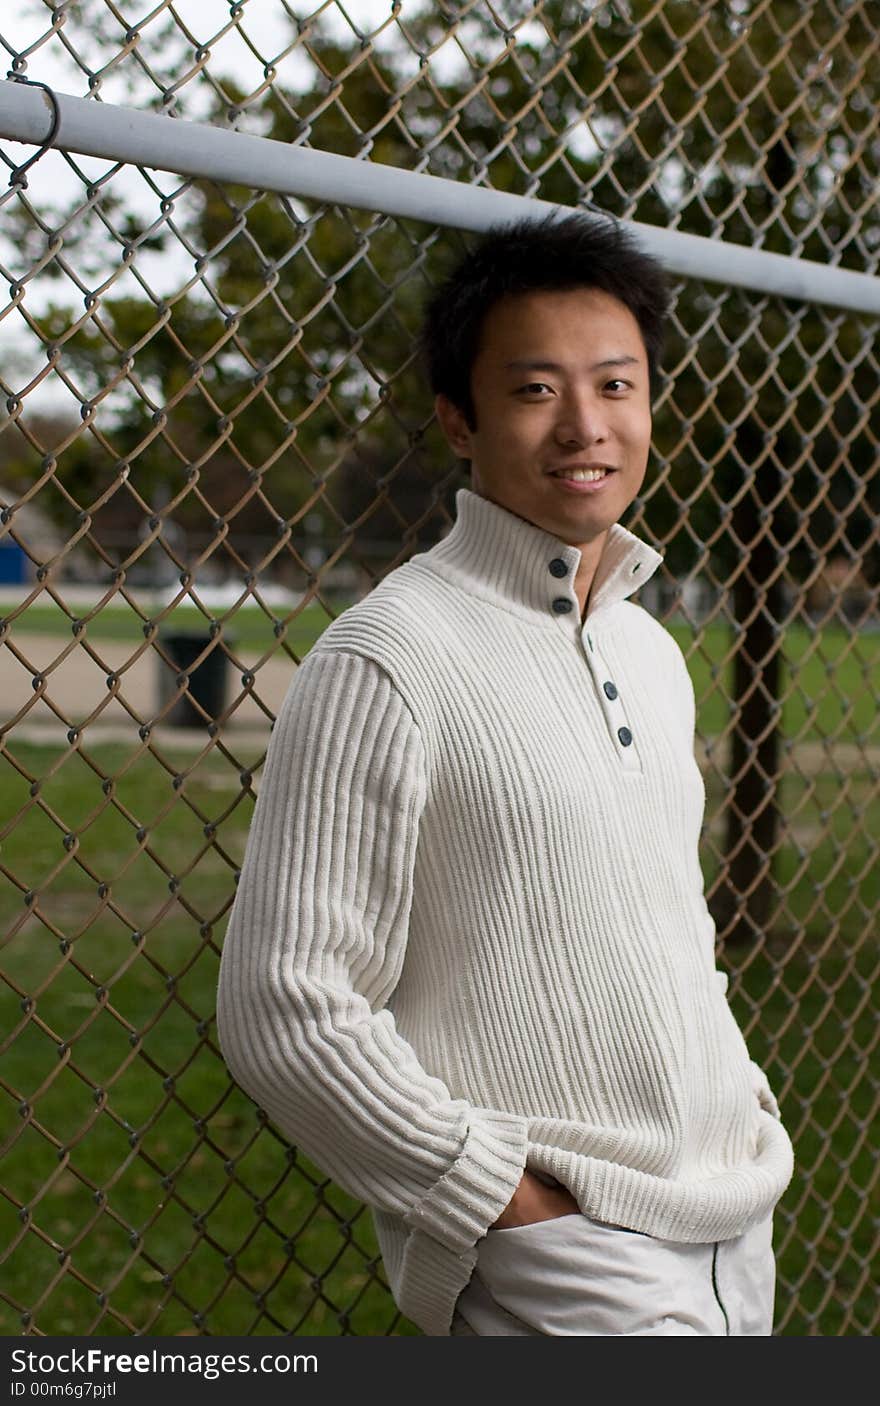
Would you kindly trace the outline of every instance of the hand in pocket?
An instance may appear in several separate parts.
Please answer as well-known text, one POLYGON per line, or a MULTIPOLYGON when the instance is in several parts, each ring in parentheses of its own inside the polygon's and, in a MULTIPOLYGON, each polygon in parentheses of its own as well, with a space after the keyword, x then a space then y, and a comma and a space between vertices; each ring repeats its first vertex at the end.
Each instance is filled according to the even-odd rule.
POLYGON ((510 1229, 565 1216, 580 1213, 578 1203, 568 1189, 562 1185, 548 1186, 526 1168, 509 1204, 489 1229, 496 1230, 510 1229))

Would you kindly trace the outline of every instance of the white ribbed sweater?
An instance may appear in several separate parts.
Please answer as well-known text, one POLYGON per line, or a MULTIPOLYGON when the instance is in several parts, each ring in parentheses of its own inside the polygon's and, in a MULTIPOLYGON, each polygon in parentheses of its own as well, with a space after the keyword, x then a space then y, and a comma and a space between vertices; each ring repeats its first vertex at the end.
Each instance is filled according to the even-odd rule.
POLYGON ((429 1335, 447 1335, 457 1295, 471 1276, 478 1241, 508 1203, 526 1165, 568 1185, 585 1214, 664 1238, 703 1243, 735 1236, 772 1209, 792 1176, 792 1147, 763 1072, 753 1063, 725 998, 726 975, 714 969, 714 924, 705 901, 697 848, 706 797, 693 752, 695 694, 674 637, 628 596, 656 570, 662 556, 618 524, 610 530, 583 623, 572 585, 580 551, 468 489, 460 489, 455 525, 437 546, 412 558, 330 626, 300 665, 275 725, 222 958, 217 1009, 219 1039, 231 1071, 286 1135, 343 1188, 370 1205, 389 1281, 400 1309, 429 1335))

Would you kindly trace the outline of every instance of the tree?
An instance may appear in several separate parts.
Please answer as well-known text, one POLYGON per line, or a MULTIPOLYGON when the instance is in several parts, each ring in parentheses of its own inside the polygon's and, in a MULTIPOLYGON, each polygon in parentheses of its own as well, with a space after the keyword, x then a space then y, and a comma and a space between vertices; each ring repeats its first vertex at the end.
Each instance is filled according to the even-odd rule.
MULTIPOLYGON (((880 85, 871 26, 860 5, 806 6, 796 0, 724 0, 710 7, 687 0, 621 0, 590 7, 547 0, 510 42, 494 6, 462 8, 450 0, 399 18, 395 45, 342 44, 311 22, 300 39, 314 76, 297 90, 279 79, 255 102, 229 79, 213 79, 213 121, 246 112, 273 138, 410 169, 826 262, 862 267, 877 259, 880 219, 873 197, 880 161, 876 122, 880 85), (454 27, 462 59, 441 81, 427 64, 413 77, 417 55, 430 56, 454 27)), ((123 258, 136 261, 147 240, 172 242, 171 218, 192 251, 194 282, 166 306, 110 292, 78 329, 66 305, 50 309, 40 333, 48 343, 64 344, 64 363, 97 413, 59 461, 68 518, 98 502, 94 530, 111 517, 158 532, 168 515, 186 527, 198 554, 225 555, 237 571, 275 571, 285 559, 308 582, 307 522, 339 553, 361 562, 370 580, 436 534, 459 478, 436 428, 412 350, 423 296, 468 237, 405 221, 196 182, 149 226, 135 230, 120 211, 107 210, 123 258), (369 548, 376 538, 390 544, 379 558, 369 548)), ((710 901, 727 940, 763 933, 773 914, 772 857, 777 846, 785 576, 803 591, 830 546, 863 560, 868 581, 880 580, 880 488, 869 416, 878 396, 870 336, 859 319, 682 280, 667 357, 668 381, 656 410, 654 472, 629 524, 663 539, 672 577, 699 571, 726 585, 734 645, 729 807, 720 886, 710 901)))

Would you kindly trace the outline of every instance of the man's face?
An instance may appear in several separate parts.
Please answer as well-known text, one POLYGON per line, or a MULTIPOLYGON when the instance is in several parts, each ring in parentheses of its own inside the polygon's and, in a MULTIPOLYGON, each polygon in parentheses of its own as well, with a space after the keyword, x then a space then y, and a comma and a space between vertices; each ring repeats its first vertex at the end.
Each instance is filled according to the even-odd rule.
POLYGON ((581 547, 605 535, 637 496, 645 476, 652 433, 647 353, 634 315, 616 298, 594 288, 532 292, 504 297, 487 313, 470 381, 478 428, 471 432, 461 412, 441 394, 434 401, 438 417, 455 454, 471 460, 472 489, 569 544, 581 547), (597 467, 607 471, 594 481, 573 481, 562 476, 581 467, 591 480, 597 467))

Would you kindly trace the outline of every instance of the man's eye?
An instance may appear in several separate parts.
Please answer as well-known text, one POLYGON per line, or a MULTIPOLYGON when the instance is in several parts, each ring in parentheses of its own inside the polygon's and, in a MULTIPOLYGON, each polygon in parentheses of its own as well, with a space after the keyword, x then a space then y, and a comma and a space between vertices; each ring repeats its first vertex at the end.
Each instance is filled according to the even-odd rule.
POLYGON ((550 389, 546 383, 534 382, 518 388, 522 391, 530 392, 543 387, 545 389, 550 389))
POLYGON ((619 378, 614 378, 606 383, 606 389, 610 389, 617 392, 627 390, 632 388, 632 383, 619 378))

